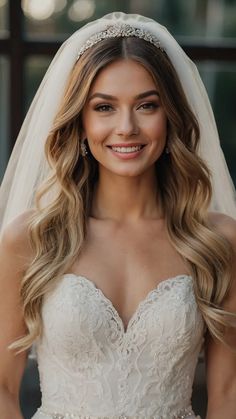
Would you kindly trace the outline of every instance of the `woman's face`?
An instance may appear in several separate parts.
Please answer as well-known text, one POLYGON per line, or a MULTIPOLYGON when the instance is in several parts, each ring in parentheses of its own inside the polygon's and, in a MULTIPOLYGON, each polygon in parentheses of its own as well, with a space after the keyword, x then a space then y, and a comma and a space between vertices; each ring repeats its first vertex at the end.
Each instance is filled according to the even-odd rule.
POLYGON ((154 164, 162 153, 166 143, 167 123, 167 117, 160 100, 158 89, 151 75, 141 64, 129 59, 121 59, 110 64, 101 70, 91 87, 88 98, 82 113, 83 138, 87 138, 90 150, 94 157, 99 162, 99 170, 105 170, 121 176, 136 176, 154 168, 154 164))

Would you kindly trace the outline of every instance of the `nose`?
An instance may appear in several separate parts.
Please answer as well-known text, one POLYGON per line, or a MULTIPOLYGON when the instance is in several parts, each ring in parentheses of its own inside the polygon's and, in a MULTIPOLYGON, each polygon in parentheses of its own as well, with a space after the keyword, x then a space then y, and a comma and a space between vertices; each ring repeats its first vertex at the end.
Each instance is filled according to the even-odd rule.
POLYGON ((116 134, 122 136, 127 137, 138 134, 139 130, 138 124, 136 119, 132 111, 131 111, 126 110, 121 112, 117 120, 116 130, 116 134))

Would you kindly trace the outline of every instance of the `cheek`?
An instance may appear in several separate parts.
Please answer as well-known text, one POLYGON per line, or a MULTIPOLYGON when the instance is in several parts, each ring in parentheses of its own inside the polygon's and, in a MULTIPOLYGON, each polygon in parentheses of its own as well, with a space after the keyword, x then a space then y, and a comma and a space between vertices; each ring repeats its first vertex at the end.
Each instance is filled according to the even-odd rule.
POLYGON ((151 134, 152 137, 157 138, 163 137, 165 138, 167 134, 167 119, 165 115, 161 115, 156 118, 153 118, 153 120, 149 121, 148 129, 151 134))
POLYGON ((108 121, 100 119, 95 118, 91 118, 89 121, 85 121, 84 126, 85 133, 88 140, 91 144, 97 145, 102 142, 106 138, 110 131, 110 129, 108 121))

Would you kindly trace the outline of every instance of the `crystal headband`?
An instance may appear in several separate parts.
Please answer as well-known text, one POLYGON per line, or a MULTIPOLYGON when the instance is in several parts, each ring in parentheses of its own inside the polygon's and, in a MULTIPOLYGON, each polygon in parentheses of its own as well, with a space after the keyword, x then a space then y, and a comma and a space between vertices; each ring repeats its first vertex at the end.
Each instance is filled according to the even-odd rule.
POLYGON ((91 36, 80 49, 77 57, 77 61, 85 51, 90 48, 94 45, 103 40, 108 38, 123 37, 137 37, 146 41, 150 42, 163 52, 165 51, 161 45, 159 40, 155 36, 144 30, 139 28, 136 28, 127 24, 116 24, 112 25, 108 25, 106 29, 91 36))

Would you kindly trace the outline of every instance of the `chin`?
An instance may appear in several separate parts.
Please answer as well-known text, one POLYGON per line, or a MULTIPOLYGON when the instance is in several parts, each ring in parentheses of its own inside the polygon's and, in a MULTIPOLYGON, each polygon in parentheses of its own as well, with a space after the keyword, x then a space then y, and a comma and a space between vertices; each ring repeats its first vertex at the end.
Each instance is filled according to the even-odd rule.
POLYGON ((109 169, 112 175, 117 176, 131 178, 131 177, 135 177, 143 175, 146 170, 144 169, 130 169, 118 170, 114 170, 114 171, 109 169))

